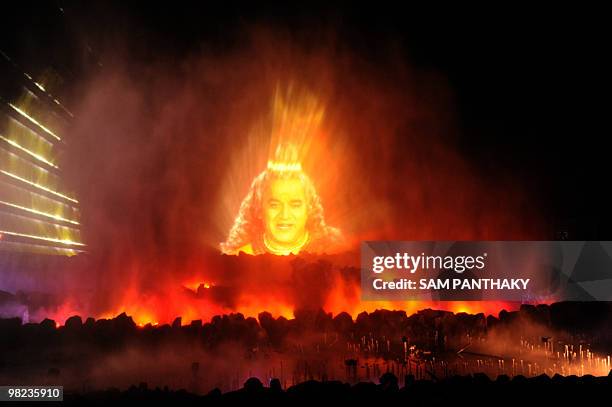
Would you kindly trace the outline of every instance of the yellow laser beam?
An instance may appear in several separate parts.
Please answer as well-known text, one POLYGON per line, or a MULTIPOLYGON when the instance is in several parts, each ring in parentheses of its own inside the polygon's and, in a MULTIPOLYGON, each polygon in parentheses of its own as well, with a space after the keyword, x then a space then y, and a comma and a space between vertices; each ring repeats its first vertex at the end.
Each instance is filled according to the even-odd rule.
POLYGON ((0 139, 1 139, 8 143, 12 146, 28 154, 34 158, 44 163, 57 169, 59 169, 59 167, 54 164, 43 157, 31 151, 17 143, 5 137, 0 134, 0 139))
POLYGON ((9 172, 0 169, 0 173, 4 174, 14 179, 16 179, 27 184, 40 189, 47 192, 63 198, 75 203, 79 203, 78 201, 74 199, 57 192, 38 184, 25 179, 9 172))
POLYGON ((86 245, 82 243, 72 241, 68 239, 58 239, 49 237, 41 236, 26 234, 15 232, 10 231, 0 230, 0 234, 12 236, 23 237, 50 242, 84 247, 86 245))
POLYGON ((52 219, 69 223, 76 225, 80 225, 80 223, 69 219, 64 218, 60 216, 41 211, 31 208, 29 208, 18 205, 0 200, 0 204, 1 204, 32 213, 38 215, 44 216, 52 219))
POLYGON ((21 115, 29 120, 41 128, 47 133, 54 137, 55 138, 59 141, 61 141, 61 138, 54 133, 24 111, 17 107, 11 103, 9 103, 9 106, 21 115))
POLYGON ((26 251, 31 253, 54 254, 62 254, 68 256, 73 256, 83 252, 85 250, 71 248, 67 248, 54 246, 48 246, 39 244, 29 243, 20 243, 3 241, 0 235, 0 249, 7 249, 15 251, 26 251))
POLYGON ((74 115, 66 108, 56 99, 53 99, 55 103, 61 107, 70 117, 74 118, 74 115))

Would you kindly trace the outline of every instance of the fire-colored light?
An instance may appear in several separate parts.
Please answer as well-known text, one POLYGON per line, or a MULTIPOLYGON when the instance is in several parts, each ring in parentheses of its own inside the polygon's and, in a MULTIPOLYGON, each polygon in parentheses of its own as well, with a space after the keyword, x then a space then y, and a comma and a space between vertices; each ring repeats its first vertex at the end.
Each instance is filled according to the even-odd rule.
POLYGON ((60 239, 42 236, 33 235, 14 232, 10 231, 0 230, 0 233, 6 235, 19 237, 23 237, 33 239, 45 241, 54 243, 58 243, 73 246, 80 246, 84 248, 85 244, 77 242, 67 239, 60 239))
POLYGON ((291 163, 277 162, 270 160, 267 164, 267 168, 270 170, 278 172, 288 172, 292 171, 294 172, 298 172, 302 170, 301 163, 297 162, 295 163, 291 163))
POLYGON ((138 322, 137 325, 138 327, 142 328, 146 326, 148 324, 150 324, 155 327, 159 326, 159 322, 155 321, 151 322, 138 322))
POLYGON ((209 289, 215 285, 214 283, 197 281, 197 282, 186 283, 182 286, 194 292, 198 292, 196 291, 201 287, 206 288, 204 289, 209 289))
POLYGON ((36 159, 44 163, 57 169, 59 169, 59 167, 54 164, 38 154, 35 153, 29 150, 15 142, 1 135, 0 134, 0 138, 12 146, 26 153, 36 159))
POLYGON ((42 124, 22 110, 11 103, 8 103, 10 107, 21 115, 29 120, 41 128, 47 133, 58 140, 59 142, 62 139, 42 124))
POLYGON ((286 87, 277 86, 266 124, 255 123, 249 135, 248 148, 240 152, 241 156, 230 169, 231 185, 238 179, 252 179, 247 195, 236 196, 236 191, 228 188, 226 200, 237 200, 229 205, 240 210, 232 214, 224 213, 233 217, 226 240, 220 244, 221 251, 229 256, 243 253, 253 255, 268 253, 276 255, 295 255, 303 251, 338 251, 343 244, 344 239, 340 229, 327 224, 323 218, 323 209, 314 180, 304 170, 310 168, 319 170, 323 163, 326 169, 315 174, 324 179, 335 172, 335 164, 326 162, 332 157, 322 142, 329 132, 323 122, 325 107, 320 98, 307 89, 291 84, 286 87), (267 167, 260 169, 255 177, 246 176, 246 172, 253 174, 253 167, 242 163, 265 162, 267 167), (277 201, 272 209, 268 202, 277 201), (291 222, 280 221, 291 217, 291 222), (267 195, 266 203, 260 198, 267 195))
POLYGON ((25 211, 38 215, 47 217, 56 220, 69 223, 76 225, 80 225, 80 223, 76 221, 64 218, 64 217, 37 210, 33 208, 24 207, 22 206, 0 200, 0 204, 8 206, 25 211))
POLYGON ((4 174, 10 177, 18 180, 32 186, 40 189, 47 192, 63 198, 78 204, 79 202, 76 200, 60 193, 52 190, 39 184, 30 181, 16 175, 0 169, 0 173, 4 174))

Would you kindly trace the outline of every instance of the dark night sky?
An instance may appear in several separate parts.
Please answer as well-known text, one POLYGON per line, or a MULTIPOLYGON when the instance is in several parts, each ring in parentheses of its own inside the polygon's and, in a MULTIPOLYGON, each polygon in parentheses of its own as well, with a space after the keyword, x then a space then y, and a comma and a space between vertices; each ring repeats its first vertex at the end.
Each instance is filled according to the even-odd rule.
POLYGON ((76 82, 99 62, 96 50, 115 41, 122 41, 134 59, 146 61, 178 59, 196 53, 201 49, 222 53, 228 49, 239 48, 245 39, 242 27, 249 24, 268 26, 307 49, 326 39, 323 28, 333 27, 338 46, 350 49, 369 61, 377 61, 383 49, 391 43, 412 65, 441 72, 448 80, 454 93, 459 115, 462 154, 485 176, 493 169, 512 174, 524 181, 526 190, 543 198, 549 210, 552 240, 566 230, 570 239, 611 239, 611 218, 607 211, 610 201, 607 193, 608 153, 603 143, 607 135, 598 125, 604 109, 598 96, 603 84, 603 27, 596 11, 545 9, 439 9, 398 8, 392 3, 376 2, 368 6, 348 7, 350 3, 234 2, 133 2, 27 1, 3 15, 2 49, 33 70, 49 61, 76 82))

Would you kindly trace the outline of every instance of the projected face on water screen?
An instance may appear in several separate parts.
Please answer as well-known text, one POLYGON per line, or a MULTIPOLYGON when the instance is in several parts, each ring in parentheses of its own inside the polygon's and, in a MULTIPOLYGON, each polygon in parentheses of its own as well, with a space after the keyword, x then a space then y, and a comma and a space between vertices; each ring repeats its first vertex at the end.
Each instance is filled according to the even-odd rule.
POLYGON ((306 193, 301 181, 297 178, 278 178, 271 181, 265 191, 263 197, 263 202, 264 224, 265 228, 264 237, 264 243, 268 246, 276 247, 290 250, 297 246, 302 246, 307 241, 308 235, 306 228, 306 223, 308 216, 306 204, 306 193))
POLYGON ((248 193, 241 205, 237 217, 226 241, 220 245, 223 253, 236 255, 242 252, 254 255, 269 253, 277 255, 297 254, 301 252, 320 253, 330 252, 339 247, 343 239, 339 230, 327 225, 324 219, 321 201, 311 180, 301 168, 300 162, 270 161, 267 169, 254 178, 248 193))

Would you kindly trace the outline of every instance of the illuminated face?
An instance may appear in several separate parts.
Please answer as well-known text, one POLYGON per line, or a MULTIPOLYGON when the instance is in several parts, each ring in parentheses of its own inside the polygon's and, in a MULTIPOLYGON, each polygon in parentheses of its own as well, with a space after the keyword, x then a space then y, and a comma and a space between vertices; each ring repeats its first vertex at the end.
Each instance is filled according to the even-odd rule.
POLYGON ((275 245, 283 247, 290 247, 300 241, 304 236, 306 232, 307 213, 306 196, 304 187, 299 179, 293 178, 287 179, 276 179, 272 181, 269 187, 265 192, 263 198, 264 219, 267 238, 272 241, 275 245))

